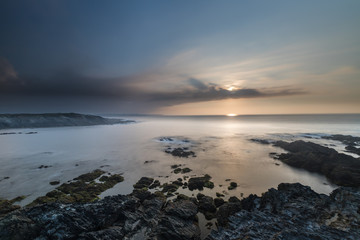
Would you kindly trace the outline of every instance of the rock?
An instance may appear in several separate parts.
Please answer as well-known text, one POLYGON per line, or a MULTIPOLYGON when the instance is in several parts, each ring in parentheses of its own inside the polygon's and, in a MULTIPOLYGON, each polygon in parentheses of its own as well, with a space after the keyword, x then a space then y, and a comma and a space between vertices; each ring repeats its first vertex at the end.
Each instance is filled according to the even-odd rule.
POLYGON ((25 208, 11 213, 0 219, 0 239, 110 239, 200 239, 200 230, 196 221, 197 206, 192 201, 184 200, 174 203, 170 203, 164 208, 165 200, 154 196, 149 199, 142 202, 138 199, 132 196, 119 196, 106 197, 102 200, 84 204, 75 203, 71 204, 50 203, 37 206, 30 208, 25 208))
POLYGON ((186 167, 185 169, 184 167, 181 171, 182 175, 183 174, 193 171, 191 169, 186 167))
POLYGON ((214 204, 216 207, 217 208, 221 206, 225 203, 224 199, 220 198, 214 198, 214 204))
POLYGON ((214 203, 213 198, 208 196, 201 196, 198 200, 199 211, 203 213, 205 215, 206 219, 210 220, 211 219, 215 217, 216 207, 214 203))
POLYGON ((176 165, 171 165, 171 168, 174 169, 178 168, 182 165, 180 164, 174 164, 176 165))
POLYGON ((18 205, 14 205, 14 203, 23 199, 24 198, 20 199, 17 198, 10 200, 3 199, 0 199, 0 217, 4 215, 20 208, 20 206, 18 205))
POLYGON ((92 172, 81 175, 69 183, 64 183, 58 187, 54 190, 46 194, 46 196, 39 197, 29 204, 29 206, 33 206, 39 204, 54 202, 70 203, 77 202, 88 202, 96 200, 101 193, 108 189, 113 187, 118 183, 123 181, 124 179, 121 175, 117 174, 106 176, 101 177, 101 183, 95 182, 101 175, 105 173, 104 171, 97 169, 92 172))
POLYGON ((266 145, 269 145, 271 142, 268 140, 262 139, 258 139, 252 138, 254 139, 250 139, 250 141, 266 145))
POLYGON ((174 171, 175 174, 177 174, 181 172, 181 168, 176 168, 174 171))
POLYGON ((48 183, 51 185, 56 185, 60 184, 60 181, 52 181, 48 183))
POLYGON ((206 175, 202 177, 198 177, 190 178, 188 182, 188 187, 191 191, 196 189, 201 190, 203 190, 204 187, 213 188, 214 186, 214 184, 210 181, 211 177, 212 176, 206 175))
POLYGON ((233 197, 230 197, 228 201, 231 203, 240 203, 241 201, 235 196, 231 196, 233 197))
POLYGON ((219 207, 217 212, 216 215, 217 221, 220 227, 221 226, 227 226, 228 220, 229 217, 242 209, 241 207, 241 203, 234 203, 228 202, 230 203, 225 203, 221 206, 219 207))
POLYGON ((174 184, 178 186, 183 186, 183 185, 182 181, 176 180, 177 181, 173 181, 172 184, 174 184))
POLYGON ((149 199, 150 198, 152 194, 148 191, 145 189, 134 189, 132 193, 132 195, 139 199, 142 203, 145 199, 149 199))
POLYGON ((174 202, 169 202, 166 207, 165 209, 165 213, 166 213, 169 215, 177 216, 184 219, 193 219, 196 214, 197 214, 198 210, 197 206, 191 201, 186 201, 189 199, 178 199, 178 201, 174 202))
POLYGON ((38 167, 39 169, 52 167, 52 166, 45 165, 41 165, 38 167))
POLYGON ((338 185, 343 186, 349 186, 353 187, 360 186, 360 160, 348 155, 342 154, 333 149, 322 146, 311 142, 297 141, 289 143, 282 141, 278 141, 274 145, 280 147, 289 152, 280 154, 278 158, 281 161, 291 166, 305 169, 312 172, 316 172, 325 175, 329 180, 338 185))
POLYGON ((334 140, 339 141, 345 144, 346 145, 351 146, 355 146, 360 144, 360 137, 355 137, 350 135, 346 135, 337 134, 328 136, 323 136, 320 138, 334 140))
POLYGON ((148 164, 156 162, 156 160, 148 160, 144 161, 144 164, 148 164))
POLYGON ((360 155, 360 148, 355 147, 351 145, 347 146, 344 148, 349 152, 354 153, 358 155, 360 155))
POLYGON ((217 239, 222 240, 249 239, 275 239, 293 239, 359 239, 360 235, 360 215, 359 211, 360 193, 360 188, 347 188, 341 187, 337 189, 329 196, 316 193, 309 188, 298 183, 293 184, 280 184, 277 189, 270 189, 260 197, 252 195, 242 200, 241 204, 237 203, 227 203, 220 207, 217 213, 218 225, 227 227, 219 228, 219 231, 214 231, 205 239, 210 240, 217 239), (237 204, 237 209, 230 210, 229 204, 237 204))
POLYGON ((155 180, 149 187, 149 189, 153 189, 157 187, 161 187, 159 186, 161 185, 159 180, 155 180))
POLYGON ((235 182, 231 182, 229 188, 228 186, 228 190, 232 190, 236 188, 237 187, 237 183, 235 182))
POLYGON ((162 185, 162 192, 167 192, 171 193, 176 192, 179 187, 179 185, 166 183, 162 185))
POLYGON ((137 183, 132 186, 137 189, 147 188, 153 183, 154 179, 152 178, 146 177, 142 177, 137 183))
POLYGON ((219 199, 221 197, 225 197, 225 195, 220 193, 216 192, 216 195, 219 199))
POLYGON ((171 155, 176 157, 187 158, 191 156, 193 157, 197 157, 196 156, 194 152, 187 149, 188 148, 177 147, 179 148, 171 149, 166 149, 165 152, 171 154, 171 155))

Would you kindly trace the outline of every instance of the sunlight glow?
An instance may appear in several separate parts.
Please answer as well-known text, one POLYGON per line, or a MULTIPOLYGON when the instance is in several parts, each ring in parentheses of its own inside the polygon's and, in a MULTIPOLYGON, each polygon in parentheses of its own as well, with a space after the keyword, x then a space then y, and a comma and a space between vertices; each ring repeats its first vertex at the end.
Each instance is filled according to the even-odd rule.
POLYGON ((235 89, 235 87, 230 86, 232 87, 230 87, 226 90, 231 91, 235 89))
POLYGON ((237 116, 237 114, 229 113, 231 114, 227 114, 226 116, 231 117, 237 116))

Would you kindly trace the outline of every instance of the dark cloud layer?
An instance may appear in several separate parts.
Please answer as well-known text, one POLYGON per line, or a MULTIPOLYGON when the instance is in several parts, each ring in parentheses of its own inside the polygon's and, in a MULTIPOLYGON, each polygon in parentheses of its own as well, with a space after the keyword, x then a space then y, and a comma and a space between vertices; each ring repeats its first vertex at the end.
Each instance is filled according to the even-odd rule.
POLYGON ((181 89, 157 92, 158 91, 151 91, 147 89, 147 82, 132 77, 112 78, 93 78, 84 76, 71 71, 63 71, 51 77, 46 78, 24 77, 18 76, 14 69, 6 60, 0 60, 0 94, 4 96, 17 96, 25 99, 26 97, 67 98, 81 98, 112 99, 118 101, 142 101, 146 104, 151 102, 160 106, 196 102, 229 99, 270 97, 294 95, 307 93, 301 89, 285 88, 266 88, 262 89, 246 88, 235 89, 231 91, 212 83, 206 83, 194 78, 189 78, 181 89), (142 85, 138 83, 142 81, 142 85))

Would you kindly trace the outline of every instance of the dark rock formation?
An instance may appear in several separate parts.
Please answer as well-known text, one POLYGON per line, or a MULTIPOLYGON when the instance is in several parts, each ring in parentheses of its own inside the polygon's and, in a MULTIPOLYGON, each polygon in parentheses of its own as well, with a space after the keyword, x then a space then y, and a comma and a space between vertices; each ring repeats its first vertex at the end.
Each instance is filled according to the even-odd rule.
MULTIPOLYGON (((131 121, 119 119, 112 119, 104 118, 99 116, 79 114, 75 113, 48 113, 46 114, 0 114, 0 129, 15 128, 32 128, 53 127, 76 126, 106 125, 113 124, 126 123, 135 122, 131 121)), ((26 134, 32 134, 36 132, 31 132, 26 134)))
POLYGON ((346 135, 336 134, 334 135, 326 136, 322 136, 323 139, 327 139, 339 141, 345 144, 346 145, 352 145, 352 146, 360 144, 360 137, 355 137, 350 135, 346 135))
POLYGON ((153 194, 150 198, 141 202, 138 198, 131 196, 117 196, 107 197, 103 200, 84 204, 65 204, 55 203, 40 205, 35 207, 19 210, 7 215, 0 219, 0 239, 6 239, 113 239, 180 239, 199 239, 200 231, 196 221, 197 206, 192 201, 186 200, 171 202, 164 207, 165 201, 162 197, 157 197, 153 194))
POLYGON ((154 181, 154 179, 153 178, 143 177, 137 182, 137 183, 132 186, 136 189, 148 188, 154 181))
POLYGON ((280 147, 290 152, 280 154, 277 159, 291 166, 305 169, 309 171, 323 174, 330 180, 336 184, 342 186, 360 186, 360 160, 348 155, 339 153, 336 150, 319 145, 311 142, 299 141, 292 142, 290 143, 282 141, 278 141, 273 145, 280 147))
POLYGON ((270 140, 262 139, 256 139, 254 138, 249 140, 256 143, 258 143, 262 144, 267 145, 271 144, 271 141, 270 140))
POLYGON ((189 150, 188 148, 184 147, 179 147, 174 149, 170 148, 166 149, 165 152, 172 155, 172 156, 184 158, 192 157, 196 157, 195 153, 194 152, 189 150))
POLYGON ((277 190, 271 189, 260 197, 252 195, 242 200, 241 203, 227 203, 220 207, 217 214, 219 225, 228 227, 220 227, 219 232, 213 231, 207 239, 212 240, 258 239, 340 239, 360 239, 360 189, 342 187, 336 190, 329 196, 313 192, 309 187, 298 184, 280 184, 277 190))
POLYGON ((203 190, 204 187, 211 188, 215 187, 214 186, 213 182, 210 181, 211 178, 212 177, 206 174, 206 175, 202 177, 198 177, 190 178, 188 182, 188 187, 191 191, 196 189, 201 190, 203 190))
POLYGON ((342 142, 343 144, 348 145, 344 148, 349 152, 354 153, 358 155, 360 155, 360 137, 355 137, 350 135, 346 135, 336 134, 334 135, 326 136, 322 136, 323 139, 328 139, 342 142))
POLYGON ((0 239, 156 239, 160 240, 165 239, 200 239, 200 231, 196 218, 198 211, 203 212, 206 218, 210 219, 215 216, 220 227, 218 231, 213 231, 207 238, 208 240, 219 239, 306 239, 360 239, 360 188, 339 187, 329 196, 316 193, 306 186, 295 184, 280 184, 277 189, 270 189, 260 197, 252 195, 241 200, 233 197, 219 207, 217 211, 212 198, 199 193, 197 197, 199 201, 181 194, 173 201, 166 202, 166 197, 160 192, 151 193, 143 189, 134 189, 143 192, 139 195, 117 196, 107 197, 102 200, 88 203, 75 203, 65 204, 58 202, 44 204, 17 210, 0 217, 0 239))

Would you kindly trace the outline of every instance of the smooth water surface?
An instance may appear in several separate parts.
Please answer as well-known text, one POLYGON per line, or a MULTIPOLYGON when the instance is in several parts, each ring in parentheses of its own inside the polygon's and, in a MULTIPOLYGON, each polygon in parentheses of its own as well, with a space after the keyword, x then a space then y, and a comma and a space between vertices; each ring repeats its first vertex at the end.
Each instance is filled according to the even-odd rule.
MULTIPOLYGON (((273 116, 245 116, 231 117, 221 116, 165 117, 158 116, 148 117, 121 117, 138 121, 133 124, 81 127, 73 127, 1 130, 0 133, 11 132, 19 132, 23 134, 0 135, 0 197, 10 199, 24 194, 28 197, 20 203, 24 205, 56 188, 48 183, 57 180, 62 183, 98 168, 115 173, 123 173, 125 181, 106 191, 101 196, 116 194, 129 194, 132 190, 132 185, 142 176, 154 177, 163 183, 182 177, 182 174, 173 174, 170 165, 181 164, 192 169, 188 176, 207 174, 211 175, 216 187, 212 190, 204 190, 207 195, 215 196, 216 192, 224 192, 230 196, 245 197, 251 193, 259 194, 283 182, 298 182, 310 186, 317 192, 328 194, 336 187, 323 176, 298 169, 293 168, 273 159, 269 156, 270 152, 284 152, 280 149, 269 145, 263 145, 249 141, 250 138, 281 139, 287 141, 301 139, 326 145, 333 144, 336 150, 343 151, 345 146, 339 142, 315 138, 324 134, 348 134, 360 137, 360 115, 277 115, 273 116), (189 139, 187 145, 198 157, 177 158, 165 153, 166 148, 178 143, 158 141, 162 137, 172 137, 176 139, 189 139), (226 179, 237 182, 238 186, 236 190, 228 191, 229 183, 226 179), (38 134, 24 134, 35 130, 38 134), (42 165, 50 166, 46 168, 38 168, 42 165), (309 139, 309 135, 315 137, 309 139)), ((179 192, 197 194, 186 190, 180 189, 179 192)))

